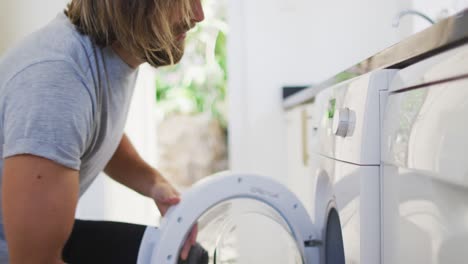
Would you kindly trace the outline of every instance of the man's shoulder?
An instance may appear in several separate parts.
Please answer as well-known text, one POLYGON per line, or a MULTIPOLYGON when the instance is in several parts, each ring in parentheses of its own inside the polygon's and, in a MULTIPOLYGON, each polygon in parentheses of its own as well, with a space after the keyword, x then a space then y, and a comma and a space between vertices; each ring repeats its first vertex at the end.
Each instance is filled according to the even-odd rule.
MULTIPOLYGON (((62 61, 70 65, 77 71, 85 75, 90 68, 89 61, 92 55, 92 44, 86 36, 80 35, 64 15, 60 15, 47 25, 41 29, 31 34, 22 40, 4 54, 0 59, 0 86, 2 86, 16 75, 28 68, 38 65, 46 65, 50 62, 62 61)), ((54 63, 50 63, 50 67, 55 67, 60 64, 54 63)))

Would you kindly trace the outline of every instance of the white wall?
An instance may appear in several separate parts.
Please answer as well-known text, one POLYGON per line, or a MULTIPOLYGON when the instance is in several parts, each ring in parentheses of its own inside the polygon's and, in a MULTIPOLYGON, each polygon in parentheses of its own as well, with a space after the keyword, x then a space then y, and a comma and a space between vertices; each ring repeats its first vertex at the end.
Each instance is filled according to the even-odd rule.
POLYGON ((69 1, 70 0, 43 0, 39 1, 23 0, 17 0, 13 1, 7 0, 1 0, 0 5, 0 54, 9 46, 19 39, 36 30, 54 18, 58 13, 63 11, 69 1))
POLYGON ((341 1, 337 0, 322 1, 312 0, 231 0, 229 4, 229 15, 231 31, 229 38, 229 68, 230 72, 229 91, 230 127, 230 152, 231 166, 232 170, 255 172, 285 181, 285 132, 281 93, 282 85, 317 83, 366 58, 396 42, 399 34, 392 26, 393 17, 401 7, 396 1, 374 0, 341 1))
MULTIPOLYGON (((452 15, 468 7, 468 0, 446 0, 442 1, 438 0, 412 0, 412 7, 416 10, 420 11, 427 15, 436 21, 444 18, 450 15, 452 15)), ((430 26, 426 21, 420 18, 416 17, 412 17, 407 23, 412 23, 413 32, 418 32, 430 26)))

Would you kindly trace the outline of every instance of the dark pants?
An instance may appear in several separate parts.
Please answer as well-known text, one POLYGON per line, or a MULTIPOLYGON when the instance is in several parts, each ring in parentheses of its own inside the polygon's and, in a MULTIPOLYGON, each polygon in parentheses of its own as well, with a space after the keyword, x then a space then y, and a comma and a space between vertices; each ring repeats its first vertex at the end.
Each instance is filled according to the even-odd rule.
MULTIPOLYGON (((72 232, 63 250, 62 255, 64 262, 71 264, 134 264, 137 262, 140 245, 147 226, 123 223, 100 221, 93 221, 75 220, 72 232)), ((179 259, 177 264, 207 264, 209 260, 207 252, 197 243, 190 250, 187 260, 183 261, 179 259)))
POLYGON ((63 259, 66 263, 75 264, 129 264, 136 264, 140 245, 146 226, 123 223, 98 221, 90 221, 76 220, 70 237, 63 250, 63 259))

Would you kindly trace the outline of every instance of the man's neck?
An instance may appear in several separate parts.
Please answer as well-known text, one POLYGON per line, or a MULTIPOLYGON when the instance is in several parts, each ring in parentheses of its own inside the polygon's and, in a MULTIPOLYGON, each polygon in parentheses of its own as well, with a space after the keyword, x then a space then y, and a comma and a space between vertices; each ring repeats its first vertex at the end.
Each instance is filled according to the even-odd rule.
POLYGON ((116 42, 111 45, 111 46, 114 51, 124 62, 132 68, 135 69, 143 63, 144 62, 140 60, 132 55, 121 46, 120 43, 116 42))

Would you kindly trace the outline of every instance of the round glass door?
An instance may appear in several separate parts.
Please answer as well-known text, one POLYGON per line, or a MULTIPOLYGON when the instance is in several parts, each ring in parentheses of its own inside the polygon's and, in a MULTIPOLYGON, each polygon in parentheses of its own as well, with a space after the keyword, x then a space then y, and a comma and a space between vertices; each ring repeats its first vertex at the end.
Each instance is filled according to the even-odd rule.
POLYGON ((197 242, 208 252, 210 264, 236 264, 257 263, 282 264, 286 263, 290 264, 303 263, 303 260, 291 230, 280 214, 274 209, 266 204, 253 199, 241 198, 221 202, 208 210, 199 218, 198 225, 199 230, 197 242))
POLYGON ((176 206, 170 208, 161 223, 159 235, 153 237, 149 236, 148 241, 144 243, 140 263, 163 264, 175 264, 183 244, 194 224, 198 224, 198 233, 197 242, 208 252, 210 264, 250 264, 265 263, 272 264, 319 263, 320 254, 317 245, 321 243, 317 228, 312 222, 305 208, 293 193, 281 184, 269 178, 254 175, 226 173, 211 177, 201 182, 183 194, 181 202, 176 206))

